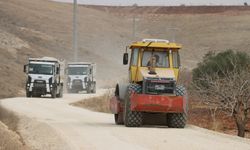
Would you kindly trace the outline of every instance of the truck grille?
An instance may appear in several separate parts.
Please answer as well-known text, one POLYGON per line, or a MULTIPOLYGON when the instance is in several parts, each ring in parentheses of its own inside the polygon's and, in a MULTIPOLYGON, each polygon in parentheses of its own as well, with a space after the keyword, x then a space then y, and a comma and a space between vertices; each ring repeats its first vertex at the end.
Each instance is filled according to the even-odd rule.
POLYGON ((144 92, 147 94, 174 94, 175 90, 175 81, 165 80, 144 80, 144 92))
POLYGON ((74 79, 76 80, 73 80, 73 85, 77 86, 78 84, 79 86, 82 85, 82 80, 78 79, 74 79))
POLYGON ((46 88, 46 81, 42 80, 35 80, 34 83, 34 87, 37 88, 46 88))

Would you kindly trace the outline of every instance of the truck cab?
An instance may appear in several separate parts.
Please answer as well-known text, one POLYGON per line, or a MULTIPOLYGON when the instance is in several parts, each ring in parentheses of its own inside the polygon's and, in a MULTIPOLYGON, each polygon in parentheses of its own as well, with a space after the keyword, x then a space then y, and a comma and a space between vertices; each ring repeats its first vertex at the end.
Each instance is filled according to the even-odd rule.
POLYGON ((94 63, 86 62, 69 62, 67 66, 66 72, 67 76, 67 87, 68 93, 77 93, 81 91, 85 91, 88 93, 95 93, 96 91, 95 69, 95 65, 94 63))
POLYGON ((29 97, 39 97, 43 95, 50 94, 52 98, 58 97, 62 97, 63 95, 63 76, 64 72, 63 68, 64 68, 63 62, 60 61, 55 58, 49 57, 44 57, 42 58, 29 58, 28 65, 27 63, 24 67, 24 71, 27 75, 26 86, 26 96, 29 97))

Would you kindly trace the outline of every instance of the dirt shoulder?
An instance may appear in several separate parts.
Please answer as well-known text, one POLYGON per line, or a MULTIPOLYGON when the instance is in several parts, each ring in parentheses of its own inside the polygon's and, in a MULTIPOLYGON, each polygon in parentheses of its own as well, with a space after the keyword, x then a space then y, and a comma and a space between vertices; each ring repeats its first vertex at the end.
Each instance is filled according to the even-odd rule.
POLYGON ((9 150, 28 150, 32 149, 41 150, 47 149, 54 150, 64 150, 73 149, 73 148, 69 146, 58 132, 53 128, 47 124, 45 123, 40 122, 35 119, 20 115, 21 114, 17 115, 16 113, 12 112, 1 106, 0 107, 0 136, 1 134, 0 143, 0 149, 9 150))
POLYGON ((0 136, 1 134, 0 143, 0 149, 7 150, 28 150, 28 148, 21 142, 20 137, 16 132, 14 132, 11 130, 4 124, 0 121, 0 136))
POLYGON ((109 103, 111 102, 109 102, 111 98, 114 94, 114 89, 107 89, 105 90, 106 92, 99 96, 93 97, 88 99, 84 99, 70 104, 73 106, 74 106, 87 109, 98 112, 109 113, 111 113, 109 103))
POLYGON ((24 141, 28 146, 29 144, 30 149, 43 150, 47 149, 50 150, 64 150, 75 149, 68 143, 67 143, 63 136, 59 133, 58 133, 56 129, 47 124, 25 116, 19 116, 19 122, 18 131, 24 140, 24 141))
POLYGON ((1 106, 0 107, 0 136, 1 134, 0 143, 0 149, 9 150, 14 150, 12 149, 19 150, 29 150, 29 147, 24 143, 22 138, 18 132, 18 127, 19 119, 14 113, 9 111, 1 106))

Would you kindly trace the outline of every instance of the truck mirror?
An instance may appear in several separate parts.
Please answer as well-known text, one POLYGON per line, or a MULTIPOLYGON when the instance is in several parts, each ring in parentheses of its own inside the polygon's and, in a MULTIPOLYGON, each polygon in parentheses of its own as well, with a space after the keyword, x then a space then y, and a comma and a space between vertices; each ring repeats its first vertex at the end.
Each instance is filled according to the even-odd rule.
POLYGON ((56 74, 59 74, 59 70, 60 70, 58 66, 56 69, 56 74))
POLYGON ((123 65, 127 65, 128 63, 128 53, 124 53, 123 58, 123 65))
POLYGON ((28 65, 24 65, 23 72, 26 73, 27 73, 27 69, 28 65))
POLYGON ((65 68, 64 73, 67 74, 68 74, 68 68, 65 68))

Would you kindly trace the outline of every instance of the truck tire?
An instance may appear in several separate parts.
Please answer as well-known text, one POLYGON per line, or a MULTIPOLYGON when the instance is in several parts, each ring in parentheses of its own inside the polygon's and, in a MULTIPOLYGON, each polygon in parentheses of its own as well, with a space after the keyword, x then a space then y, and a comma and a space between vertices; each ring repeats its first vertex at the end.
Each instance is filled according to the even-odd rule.
POLYGON ((61 86, 60 93, 59 92, 59 97, 62 98, 63 96, 63 86, 61 86))
POLYGON ((61 98, 63 97, 63 86, 61 86, 59 92, 60 93, 56 95, 56 97, 61 98))
POLYGON ((95 94, 96 92, 96 88, 94 88, 92 92, 93 93, 95 94))
MULTIPOLYGON (((187 113, 186 111, 183 113, 171 113, 167 114, 167 123, 168 127, 173 128, 184 128, 186 124, 187 118, 187 113)), ((176 95, 179 96, 185 96, 186 94, 186 92, 185 87, 181 86, 177 86, 176 89, 176 95)))
POLYGON ((68 93, 72 93, 72 89, 71 91, 68 87, 67 92, 68 93))
POLYGON ((123 125, 124 124, 123 115, 122 113, 117 113, 119 114, 114 114, 115 123, 118 125, 123 125))
POLYGON ((91 93, 91 91, 88 85, 86 92, 87 90, 87 94, 91 93))
POLYGON ((56 87, 53 87, 51 92, 51 96, 52 98, 56 98, 57 94, 56 95, 57 90, 56 87))
POLYGON ((32 93, 28 91, 26 91, 26 97, 32 97, 32 93))
POLYGON ((94 83, 92 93, 96 93, 96 83, 94 83))
POLYGON ((131 105, 130 100, 130 96, 132 92, 141 93, 142 89, 140 85, 136 84, 131 84, 130 86, 129 84, 128 90, 125 97, 125 101, 124 116, 124 123, 126 127, 140 127, 142 124, 142 114, 141 112, 131 111, 130 107, 131 105))

